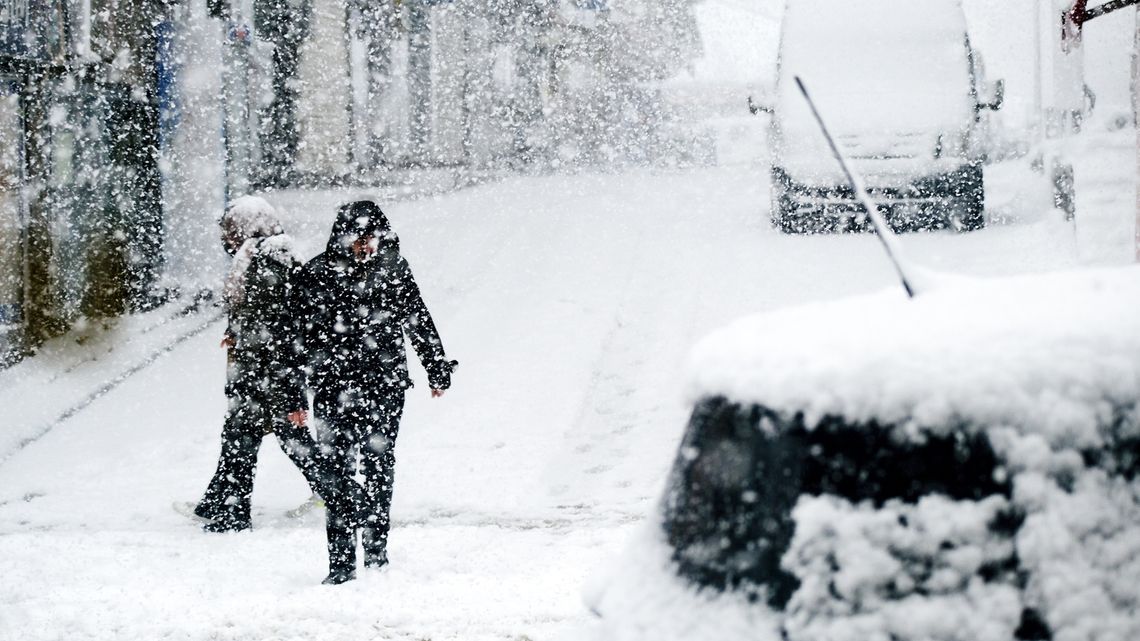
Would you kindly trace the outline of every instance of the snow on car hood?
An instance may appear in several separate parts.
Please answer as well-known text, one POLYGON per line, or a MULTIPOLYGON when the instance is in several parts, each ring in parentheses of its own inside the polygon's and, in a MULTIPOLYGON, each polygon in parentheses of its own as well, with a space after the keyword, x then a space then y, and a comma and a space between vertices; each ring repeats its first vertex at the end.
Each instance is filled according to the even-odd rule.
POLYGON ((842 416, 846 423, 893 428, 904 437, 969 430, 985 432, 1011 485, 1010 496, 996 494, 979 501, 955 500, 932 492, 913 504, 893 499, 880 507, 831 495, 801 496, 793 512, 795 534, 781 565, 801 582, 784 611, 783 638, 799 641, 862 641, 866 639, 1007 641, 1015 637, 1083 640, 1140 638, 1140 439, 1140 267, 953 283, 908 301, 901 291, 795 308, 745 319, 706 338, 692 356, 692 392, 696 398, 723 396, 741 404, 761 404, 779 412, 802 413, 809 428, 826 415, 842 416), (1006 569, 986 579, 986 569, 1006 569))
POLYGON ((826 415, 841 415, 851 422, 870 421, 905 426, 911 433, 944 432, 964 423, 977 426, 1005 426, 1039 435, 1052 446, 1094 448, 1103 444, 1104 434, 1097 428, 1124 416, 1123 430, 1138 435, 1136 405, 1140 390, 1140 268, 1131 267, 987 280, 965 280, 908 301, 901 289, 854 299, 809 305, 746 318, 705 338, 691 355, 690 391, 695 398, 723 396, 742 403, 758 403, 780 412, 803 412, 809 428, 826 415))

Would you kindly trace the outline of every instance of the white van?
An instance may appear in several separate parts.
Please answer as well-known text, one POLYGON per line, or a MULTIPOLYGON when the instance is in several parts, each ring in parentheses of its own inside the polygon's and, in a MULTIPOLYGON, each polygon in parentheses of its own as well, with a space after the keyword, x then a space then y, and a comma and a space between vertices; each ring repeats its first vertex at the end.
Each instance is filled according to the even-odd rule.
POLYGON ((782 25, 776 94, 770 128, 772 159, 772 224, 786 233, 853 230, 857 213, 861 211, 793 79, 802 78, 835 137, 895 229, 926 227, 971 230, 984 226, 985 111, 1001 108, 1003 82, 987 83, 982 76, 982 64, 969 42, 961 0, 789 0, 782 25))

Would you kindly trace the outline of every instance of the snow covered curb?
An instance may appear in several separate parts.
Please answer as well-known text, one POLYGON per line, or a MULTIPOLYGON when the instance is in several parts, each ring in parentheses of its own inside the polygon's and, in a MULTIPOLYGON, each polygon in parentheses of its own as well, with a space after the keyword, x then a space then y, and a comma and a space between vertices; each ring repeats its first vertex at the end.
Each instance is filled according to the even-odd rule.
POLYGON ((223 312, 215 308, 199 309, 197 302, 189 305, 168 305, 149 313, 102 321, 92 321, 85 327, 48 342, 35 355, 0 372, 0 406, 4 407, 8 428, 0 433, 0 464, 17 452, 45 435, 56 426, 69 419, 132 376, 143 370, 177 346, 211 327, 221 319, 223 312))

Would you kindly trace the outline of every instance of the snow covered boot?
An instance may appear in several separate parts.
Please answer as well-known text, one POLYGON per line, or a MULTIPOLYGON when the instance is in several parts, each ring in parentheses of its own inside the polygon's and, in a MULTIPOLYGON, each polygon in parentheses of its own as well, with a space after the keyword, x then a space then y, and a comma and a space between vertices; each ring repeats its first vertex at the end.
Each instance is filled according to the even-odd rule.
POLYGON ((321 583, 325 585, 339 585, 356 579, 356 573, 355 568, 337 568, 331 570, 328 576, 321 583))
POLYGON ((379 569, 387 565, 389 561, 386 551, 386 547, 387 537, 386 533, 382 534, 373 528, 365 527, 362 531, 362 540, 364 555, 364 567, 371 569, 379 569))
POLYGON ((346 525, 343 520, 330 515, 327 521, 326 533, 330 573, 322 583, 327 584, 339 584, 356 578, 356 537, 355 528, 346 525))
POLYGON ((364 567, 370 569, 379 569, 388 565, 388 557, 385 549, 382 548, 378 550, 366 550, 364 553, 364 567))
POLYGON ((172 504, 173 509, 180 514, 192 520, 203 524, 211 522, 215 519, 215 513, 205 508, 203 503, 199 503, 188 501, 179 501, 172 504))
POLYGON ((224 510, 217 509, 204 502, 201 502, 194 506, 193 511, 194 516, 205 521, 211 521, 216 519, 224 510))
POLYGON ((219 511, 215 512, 213 519, 203 525, 203 530, 207 532, 240 532, 251 528, 251 506, 248 500, 235 502, 226 506, 219 511))
POLYGON ((287 518, 300 518, 312 511, 318 509, 323 509, 327 506, 325 502, 318 494, 313 494, 306 501, 295 508, 286 512, 287 518))
POLYGON ((213 533, 236 532, 244 531, 251 528, 251 522, 246 520, 239 520, 231 518, 221 517, 205 523, 202 527, 203 531, 213 533))

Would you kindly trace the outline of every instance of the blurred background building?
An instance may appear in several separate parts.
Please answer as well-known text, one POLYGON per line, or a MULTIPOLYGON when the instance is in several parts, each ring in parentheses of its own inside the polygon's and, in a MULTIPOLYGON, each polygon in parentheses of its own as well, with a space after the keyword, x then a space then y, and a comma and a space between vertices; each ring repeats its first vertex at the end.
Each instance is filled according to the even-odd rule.
POLYGON ((165 299, 157 284, 163 272, 162 184, 159 157, 163 141, 159 118, 169 58, 164 48, 171 39, 170 7, 162 2, 4 0, 0 5, 0 259, 0 362, 5 362, 80 318, 113 316, 130 309, 147 309, 165 299))
POLYGON ((214 221, 229 199, 250 191, 302 186, 386 184, 421 169, 448 168, 471 180, 501 172, 649 162, 667 148, 667 115, 656 84, 689 65, 701 52, 692 0, 0 0, 0 363, 9 362, 72 324, 156 307, 171 298, 213 288, 223 268, 214 221))
MULTIPOLYGON (((217 286, 225 267, 214 222, 231 197, 273 189, 404 184, 427 172, 449 172, 458 186, 511 173, 593 170, 635 165, 697 165, 729 161, 744 146, 763 147, 761 128, 738 118, 748 94, 771 90, 783 0, 0 0, 0 364, 12 361, 45 339, 78 324, 194 297, 217 286)), ((1014 155, 1031 155, 1059 88, 1085 106, 1095 94, 1098 111, 1082 118, 1086 129, 1122 129, 1134 125, 1130 63, 1137 24, 1135 11, 1120 11, 1086 28, 1082 82, 1064 82, 1056 71, 1055 21, 1069 0, 964 1, 972 39, 986 55, 988 76, 1006 79, 1007 99, 994 141, 1014 155)))

